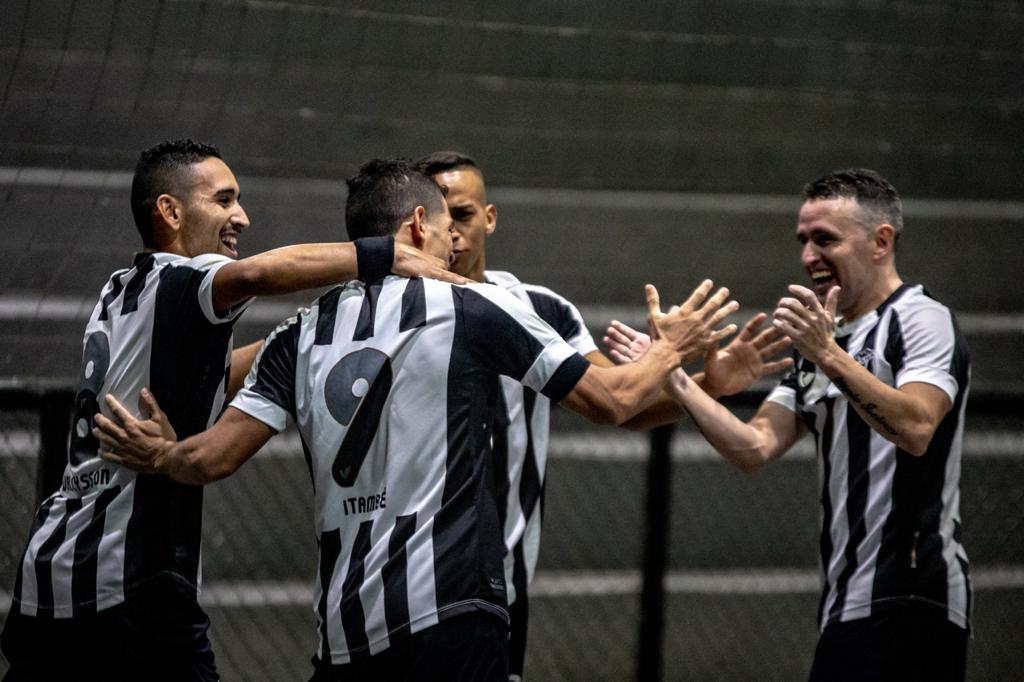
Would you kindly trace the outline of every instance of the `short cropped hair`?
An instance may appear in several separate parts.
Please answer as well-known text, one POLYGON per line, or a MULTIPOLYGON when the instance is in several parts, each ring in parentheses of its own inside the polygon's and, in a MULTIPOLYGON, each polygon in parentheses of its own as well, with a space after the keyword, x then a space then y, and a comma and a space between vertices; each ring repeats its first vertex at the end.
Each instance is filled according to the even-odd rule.
POLYGON ((187 139, 163 141, 143 151, 135 168, 131 189, 131 208, 135 224, 146 247, 154 247, 152 215, 156 200, 162 194, 168 194, 185 200, 194 176, 193 165, 209 158, 222 158, 220 152, 216 147, 187 139))
POLYGON ((902 202, 895 187, 877 172, 869 169, 852 168, 833 172, 805 185, 801 194, 805 201, 823 199, 848 198, 856 200, 858 204, 857 221, 866 229, 870 229, 879 224, 887 223, 893 226, 896 238, 903 232, 902 202))
POLYGON ((384 236, 396 234, 404 220, 419 206, 424 206, 429 216, 445 209, 445 190, 423 172, 415 168, 410 160, 401 158, 391 159, 378 158, 365 163, 355 175, 347 180, 348 192, 345 210, 346 228, 350 239, 372 236, 384 236))
POLYGON ((429 176, 459 168, 472 168, 482 175, 482 171, 473 158, 461 152, 449 150, 436 152, 426 155, 415 162, 415 167, 429 176))

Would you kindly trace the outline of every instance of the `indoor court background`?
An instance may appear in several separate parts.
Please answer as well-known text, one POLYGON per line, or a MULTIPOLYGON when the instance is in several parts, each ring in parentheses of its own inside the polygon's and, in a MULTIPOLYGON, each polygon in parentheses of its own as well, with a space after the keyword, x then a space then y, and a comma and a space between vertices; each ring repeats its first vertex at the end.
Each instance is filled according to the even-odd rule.
MULTIPOLYGON (((344 179, 369 157, 460 149, 481 163, 500 216, 487 264, 562 293, 580 307, 598 341, 611 317, 642 323, 644 282, 657 283, 664 301, 684 296, 704 276, 730 287, 747 314, 771 308, 790 282, 803 282, 794 230, 802 183, 833 169, 859 165, 880 170, 905 196, 906 224, 897 262, 905 281, 920 282, 956 312, 971 347, 974 373, 963 464, 961 515, 976 592, 968 677, 973 680, 1024 679, 1024 282, 1019 273, 1024 241, 1024 3, 1011 1, 843 0, 596 1, 302 2, 259 0, 0 0, 0 570, 0 622, 7 616, 15 569, 36 502, 39 459, 68 421, 61 407, 78 376, 82 329, 108 273, 127 264, 138 242, 127 204, 131 172, 140 150, 164 138, 187 136, 217 144, 238 176, 252 227, 240 238, 243 255, 298 241, 343 240, 344 179)), ((817 473, 810 442, 751 477, 727 467, 685 423, 673 438, 661 675, 664 680, 793 680, 806 678, 816 637, 817 473)), ((540 571, 531 594, 529 680, 627 680, 636 678, 649 441, 645 435, 593 427, 562 411, 555 411, 540 571)), ((285 433, 232 478, 208 488, 204 533, 205 599, 223 680, 306 680, 315 639, 311 598, 315 561, 309 479, 296 437, 285 433)), ((257 303, 235 329, 238 344, 261 337, 312 295, 257 303)), ((771 381, 734 405, 749 413, 771 381)))

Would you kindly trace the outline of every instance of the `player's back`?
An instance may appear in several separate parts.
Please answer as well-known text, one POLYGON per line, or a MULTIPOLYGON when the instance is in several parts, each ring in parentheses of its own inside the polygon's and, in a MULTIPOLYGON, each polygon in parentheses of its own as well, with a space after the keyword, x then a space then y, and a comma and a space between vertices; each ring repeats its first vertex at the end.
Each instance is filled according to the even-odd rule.
POLYGON ((105 405, 102 398, 107 392, 133 408, 143 386, 149 386, 182 437, 201 431, 215 419, 223 405, 226 373, 230 355, 233 322, 245 305, 220 316, 212 308, 212 280, 217 270, 232 259, 211 254, 191 259, 170 253, 139 253, 132 268, 114 272, 102 290, 85 330, 83 355, 69 447, 69 457, 60 488, 38 509, 17 577, 14 599, 21 614, 69 618, 122 604, 134 588, 158 578, 173 578, 194 595, 199 581, 199 547, 202 511, 202 488, 179 484, 161 476, 144 476, 98 458, 99 443, 91 434, 92 419, 105 405))
POLYGON ((487 285, 454 286, 436 281, 390 277, 368 287, 356 282, 328 292, 298 318, 281 326, 268 340, 234 406, 279 430, 290 420, 296 421, 309 457, 316 498, 316 518, 321 552, 317 599, 321 622, 322 652, 338 663, 385 648, 397 638, 459 613, 480 609, 506 619, 502 537, 494 494, 489 432, 501 373, 560 398, 578 381, 586 363, 547 325, 506 291, 487 285))

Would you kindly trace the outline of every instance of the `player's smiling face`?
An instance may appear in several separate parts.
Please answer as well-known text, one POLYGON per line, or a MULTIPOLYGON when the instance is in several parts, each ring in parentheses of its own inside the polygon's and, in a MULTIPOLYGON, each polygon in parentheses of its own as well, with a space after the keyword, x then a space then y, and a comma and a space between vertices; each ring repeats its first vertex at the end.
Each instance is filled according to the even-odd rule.
POLYGON ((239 201, 240 191, 236 178, 226 164, 220 159, 212 157, 193 165, 196 182, 183 206, 184 216, 181 239, 186 252, 191 257, 209 253, 219 253, 234 258, 238 257, 238 239, 241 232, 249 226, 249 220, 239 201))
POLYGON ((811 287, 822 302, 829 290, 836 285, 841 287, 838 303, 838 311, 848 318, 858 311, 860 300, 874 289, 875 281, 878 277, 873 256, 874 244, 872 233, 856 221, 857 200, 844 198, 818 199, 805 202, 800 210, 797 229, 797 237, 801 245, 801 261, 811 280, 811 287))
POLYGON ((486 204, 484 183, 482 177, 473 167, 463 167, 441 172, 434 176, 436 183, 447 187, 446 201, 454 223, 452 272, 482 282, 485 266, 485 238, 494 231, 496 224, 496 210, 494 206, 486 204))

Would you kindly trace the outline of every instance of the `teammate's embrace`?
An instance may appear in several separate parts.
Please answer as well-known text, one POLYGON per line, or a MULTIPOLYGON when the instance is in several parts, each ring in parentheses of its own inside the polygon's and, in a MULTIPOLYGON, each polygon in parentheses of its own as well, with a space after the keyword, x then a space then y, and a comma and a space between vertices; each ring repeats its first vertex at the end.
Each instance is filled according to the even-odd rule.
MULTIPOLYGON (((249 225, 235 177, 214 147, 186 140, 158 144, 142 153, 132 182, 131 209, 144 246, 131 267, 111 274, 87 323, 67 468, 61 489, 44 501, 36 514, 17 576, 1 646, 12 668, 4 680, 215 680, 217 676, 207 636, 208 619, 197 604, 203 488, 184 485, 160 475, 142 475, 100 459, 91 424, 108 393, 133 406, 147 385, 182 435, 197 433, 211 424, 222 409, 225 394, 239 387, 259 344, 231 353, 232 327, 253 295, 287 293, 354 278, 366 249, 392 249, 386 239, 364 244, 310 244, 286 247, 237 261, 238 238, 249 225)), ((449 277, 446 263, 409 247, 395 247, 395 267, 404 274, 449 277)))
MULTIPOLYGON (((97 416, 106 457, 143 470, 163 472, 178 480, 201 483, 229 475, 291 421, 296 423, 308 454, 314 486, 320 557, 315 603, 320 623, 314 680, 373 679, 489 680, 507 682, 507 622, 503 535, 495 497, 491 428, 502 374, 602 424, 624 422, 658 394, 671 369, 698 356, 733 329, 711 331, 734 307, 724 289, 709 298, 711 283, 705 281, 679 309, 663 315, 653 286, 648 289, 649 314, 657 339, 642 360, 622 367, 602 368, 591 365, 531 309, 500 287, 478 284, 459 286, 426 280, 389 277, 333 289, 268 338, 242 390, 212 429, 175 443, 160 412, 141 423, 112 401, 122 426, 97 416)), ((444 259, 450 255, 452 221, 441 189, 431 178, 400 161, 374 161, 349 182, 346 218, 350 236, 388 235, 444 259)))

